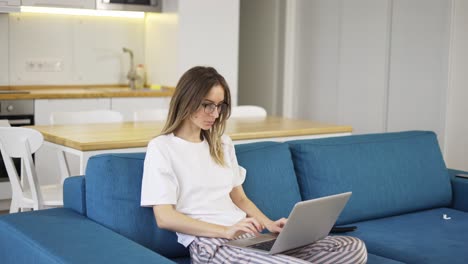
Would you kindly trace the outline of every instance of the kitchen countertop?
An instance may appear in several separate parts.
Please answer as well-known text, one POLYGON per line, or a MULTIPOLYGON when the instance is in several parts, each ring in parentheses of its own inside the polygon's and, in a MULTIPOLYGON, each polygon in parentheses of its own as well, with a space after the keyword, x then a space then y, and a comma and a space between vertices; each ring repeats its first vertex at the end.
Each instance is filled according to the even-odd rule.
POLYGON ((71 86, 0 86, 0 100, 38 99, 57 99, 80 98, 100 98, 123 97, 169 97, 173 95, 174 87, 168 87, 164 86, 159 90, 142 89, 134 90, 129 89, 128 87, 116 85, 86 85, 81 86, 77 85, 71 86))
MULTIPOLYGON (((87 151, 117 149, 146 147, 149 141, 160 133, 166 122, 161 121, 159 122, 134 122, 76 125, 59 125, 29 126, 39 131, 43 134, 45 140, 49 142, 82 151, 87 151)), ((279 138, 285 138, 305 136, 322 135, 342 133, 352 133, 352 126, 333 125, 312 121, 291 119, 280 117, 269 116, 266 118, 231 118, 227 121, 227 125, 225 133, 231 137, 233 141, 240 140, 253 140, 279 138)))
MULTIPOLYGON (((99 154, 112 152, 117 153, 144 152, 149 141, 158 135, 165 125, 165 121, 153 122, 130 122, 97 124, 28 126, 41 132, 47 142, 43 143, 63 152, 79 156, 80 164, 80 170, 79 175, 84 175, 87 162, 90 157, 99 154)), ((350 135, 353 127, 347 126, 326 124, 312 121, 292 119, 280 117, 268 116, 264 118, 230 118, 227 122, 225 133, 231 137, 235 144, 264 141, 277 141, 281 142, 291 140, 318 138, 326 137, 350 135)), ((61 175, 69 175, 69 168, 64 159, 60 159, 61 175)))

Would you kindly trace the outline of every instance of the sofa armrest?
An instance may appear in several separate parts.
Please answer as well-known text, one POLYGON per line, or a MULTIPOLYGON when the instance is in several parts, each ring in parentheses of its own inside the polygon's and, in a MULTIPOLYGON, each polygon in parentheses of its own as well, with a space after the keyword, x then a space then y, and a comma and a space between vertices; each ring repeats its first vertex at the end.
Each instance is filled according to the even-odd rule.
POLYGON ((468 212, 468 178, 464 178, 456 177, 455 175, 459 173, 461 173, 468 174, 468 172, 458 170, 450 169, 448 171, 451 179, 452 191, 452 208, 463 211, 468 212))
POLYGON ((85 216, 86 216, 86 198, 85 193, 86 195, 85 176, 72 176, 74 177, 69 177, 65 179, 63 187, 63 200, 65 208, 69 208, 85 216))
POLYGON ((12 263, 35 263, 40 264, 44 263, 77 264, 86 263, 91 264, 96 263, 160 263, 164 264, 173 262, 159 254, 146 248, 123 236, 94 222, 70 209, 64 208, 53 208, 55 209, 41 210, 0 216, 0 249, 1 263, 7 264, 12 263))

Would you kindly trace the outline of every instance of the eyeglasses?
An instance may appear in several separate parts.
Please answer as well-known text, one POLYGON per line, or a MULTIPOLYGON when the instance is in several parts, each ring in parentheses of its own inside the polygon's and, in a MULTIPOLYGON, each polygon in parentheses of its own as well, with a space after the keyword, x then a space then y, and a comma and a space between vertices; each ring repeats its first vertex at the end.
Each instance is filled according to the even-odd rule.
POLYGON ((205 114, 209 114, 213 113, 215 109, 217 110, 218 114, 224 113, 226 111, 228 104, 224 102, 221 103, 216 105, 217 104, 211 103, 202 103, 201 106, 203 106, 205 114))

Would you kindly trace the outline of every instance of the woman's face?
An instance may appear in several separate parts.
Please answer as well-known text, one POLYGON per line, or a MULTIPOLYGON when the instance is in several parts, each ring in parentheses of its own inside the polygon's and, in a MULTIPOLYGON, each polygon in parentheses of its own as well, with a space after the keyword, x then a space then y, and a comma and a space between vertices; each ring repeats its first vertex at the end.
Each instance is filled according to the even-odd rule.
POLYGON ((212 87, 207 95, 206 95, 197 111, 190 117, 191 122, 196 126, 203 130, 209 130, 214 124, 216 119, 219 117, 221 106, 224 102, 224 90, 221 85, 217 85, 212 87))

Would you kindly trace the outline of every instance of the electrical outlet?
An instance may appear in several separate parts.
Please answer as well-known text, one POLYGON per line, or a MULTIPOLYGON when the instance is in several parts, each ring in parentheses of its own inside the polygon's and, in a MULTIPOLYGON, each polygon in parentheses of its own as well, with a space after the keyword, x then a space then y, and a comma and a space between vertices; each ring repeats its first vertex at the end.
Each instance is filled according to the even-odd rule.
POLYGON ((25 63, 26 71, 29 72, 59 72, 63 71, 63 61, 60 59, 46 58, 48 59, 28 59, 25 63))

